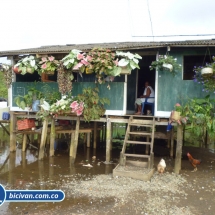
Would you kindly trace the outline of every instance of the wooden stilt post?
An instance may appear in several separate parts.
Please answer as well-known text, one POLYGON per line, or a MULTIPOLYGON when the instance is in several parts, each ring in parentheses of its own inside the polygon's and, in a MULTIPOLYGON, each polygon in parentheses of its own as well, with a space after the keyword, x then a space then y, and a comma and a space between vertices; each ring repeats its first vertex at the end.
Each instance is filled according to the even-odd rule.
POLYGON ((26 152, 22 151, 22 156, 21 154, 22 159, 21 163, 22 161, 22 168, 25 169, 27 164, 26 156, 26 152))
POLYGON ((53 156, 54 154, 54 150, 55 136, 56 136, 55 131, 55 120, 56 119, 52 118, 51 122, 51 126, 50 141, 50 156, 53 156))
POLYGON ((86 133, 87 137, 87 147, 90 147, 90 137, 91 133, 86 133))
POLYGON ((177 125, 177 142, 176 151, 175 166, 174 171, 176 174, 180 174, 179 173, 181 169, 181 158, 182 154, 183 134, 183 129, 182 125, 177 125))
POLYGON ((10 152, 16 151, 16 134, 14 133, 16 126, 16 118, 13 111, 12 113, 11 111, 10 122, 10 152))
POLYGON ((170 157, 173 157, 174 143, 174 126, 171 130, 171 144, 170 153, 170 157))
MULTIPOLYGON (((74 138, 74 142, 71 142, 70 149, 70 156, 74 157, 73 158, 73 161, 75 161, 77 151, 78 141, 79 133, 80 121, 80 117, 77 117, 76 124, 76 128, 74 138)), ((72 137, 71 139, 73 139, 72 137)))
POLYGON ((41 139, 39 154, 39 158, 37 159, 41 160, 44 156, 45 145, 46 141, 48 126, 48 119, 47 116, 44 120, 43 125, 41 139))
POLYGON ((14 169, 16 165, 16 152, 13 152, 9 154, 9 165, 8 172, 9 170, 8 175, 8 183, 10 184, 14 184, 14 177, 15 179, 14 174, 14 169))
POLYGON ((95 149, 96 148, 97 140, 97 122, 94 122, 94 126, 93 139, 93 148, 95 149))
MULTIPOLYGON (((73 132, 71 135, 70 151, 70 156, 74 155, 73 154, 74 148, 74 143, 75 135, 73 132)), ((70 160, 72 160, 71 158, 70 160)))
POLYGON ((23 153, 26 149, 27 139, 27 134, 23 134, 23 137, 22 148, 23 153))
POLYGON ((106 137, 106 163, 109 163, 110 161, 110 149, 111 135, 111 122, 110 118, 107 118, 107 122, 106 137))

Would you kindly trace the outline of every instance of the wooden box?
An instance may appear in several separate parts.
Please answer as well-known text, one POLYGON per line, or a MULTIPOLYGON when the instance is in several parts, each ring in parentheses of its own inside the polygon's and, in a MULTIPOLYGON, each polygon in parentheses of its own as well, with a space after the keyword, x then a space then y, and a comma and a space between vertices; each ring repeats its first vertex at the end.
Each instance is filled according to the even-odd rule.
POLYGON ((17 120, 17 129, 20 130, 30 129, 34 127, 35 127, 35 120, 33 119, 23 119, 21 120, 17 120))

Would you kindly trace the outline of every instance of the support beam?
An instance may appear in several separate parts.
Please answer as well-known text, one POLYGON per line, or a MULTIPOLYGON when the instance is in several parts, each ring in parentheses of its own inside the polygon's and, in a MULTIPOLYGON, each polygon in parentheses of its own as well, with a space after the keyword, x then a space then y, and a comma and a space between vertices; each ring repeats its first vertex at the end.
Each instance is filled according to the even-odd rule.
POLYGON ((77 151, 78 141, 79 133, 80 121, 80 117, 77 117, 76 124, 76 128, 75 133, 76 134, 72 135, 70 149, 70 155, 72 158, 73 164, 76 158, 77 151), (73 140, 74 138, 74 142, 73 140))
POLYGON ((94 124, 94 128, 93 137, 93 147, 95 150, 97 143, 97 123, 95 120, 94 124))
POLYGON ((38 159, 40 160, 44 158, 44 153, 46 140, 48 127, 48 120, 47 116, 44 120, 43 125, 41 139, 41 141, 39 153, 39 157, 38 159))
POLYGON ((176 174, 180 174, 179 173, 181 169, 181 162, 182 152, 183 136, 183 129, 182 125, 177 125, 177 142, 176 151, 175 166, 174 171, 176 174))
POLYGON ((10 152, 16 151, 16 134, 14 132, 16 128, 16 118, 13 112, 11 112, 10 121, 10 152))
POLYGON ((51 126, 50 141, 50 150, 49 155, 52 156, 54 155, 54 146, 56 134, 55 131, 55 120, 56 119, 52 118, 51 122, 51 126))
POLYGON ((107 122, 106 135, 106 163, 108 164, 110 161, 110 153, 111 149, 110 151, 111 137, 111 122, 110 118, 107 118, 107 122))

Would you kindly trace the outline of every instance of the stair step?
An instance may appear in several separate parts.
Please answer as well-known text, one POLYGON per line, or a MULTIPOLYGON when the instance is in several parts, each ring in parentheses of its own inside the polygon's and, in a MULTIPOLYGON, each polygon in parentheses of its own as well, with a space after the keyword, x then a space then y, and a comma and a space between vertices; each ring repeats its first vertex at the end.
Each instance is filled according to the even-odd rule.
POLYGON ((128 134, 139 135, 144 135, 151 136, 152 134, 153 133, 145 132, 128 132, 128 134))
POLYGON ((136 154, 128 154, 127 153, 123 154, 124 156, 135 157, 149 158, 150 158, 150 155, 146 155, 136 154))
POLYGON ((144 127, 148 127, 152 128, 153 126, 154 125, 145 124, 141 124, 133 123, 128 124, 131 126, 136 126, 141 127, 139 126, 144 127))
POLYGON ((128 144, 138 144, 149 145, 152 143, 150 142, 136 141, 128 140, 124 142, 128 143, 126 144, 130 143, 128 144))

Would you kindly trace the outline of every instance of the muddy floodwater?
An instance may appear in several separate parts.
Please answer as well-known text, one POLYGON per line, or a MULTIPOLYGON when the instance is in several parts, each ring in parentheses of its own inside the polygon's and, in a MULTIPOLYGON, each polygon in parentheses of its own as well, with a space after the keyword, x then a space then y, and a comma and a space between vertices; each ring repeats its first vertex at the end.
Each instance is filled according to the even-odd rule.
POLYGON ((47 153, 43 160, 38 161, 38 149, 29 146, 25 153, 21 151, 21 147, 18 143, 16 152, 12 153, 9 152, 9 145, 7 141, 1 141, 0 146, 0 183, 4 186, 6 190, 51 190, 56 189, 64 191, 65 195, 65 199, 61 202, 50 203, 44 202, 5 202, 0 208, 0 215, 47 214, 111 214, 143 214, 148 215, 152 214, 161 215, 173 214, 183 215, 194 214, 199 215, 203 214, 210 215, 215 214, 215 173, 214 164, 215 160, 214 151, 209 149, 192 147, 183 147, 182 168, 181 173, 177 175, 173 173, 174 163, 174 158, 169 158, 169 150, 165 144, 156 143, 154 148, 155 154, 155 167, 161 158, 164 158, 167 164, 167 168, 165 174, 159 174, 155 172, 151 180, 146 182, 129 178, 119 177, 113 177, 112 172, 118 163, 119 155, 121 148, 120 143, 114 143, 115 147, 112 151, 110 164, 105 164, 105 144, 100 144, 97 149, 87 148, 80 143, 78 149, 75 164, 71 163, 66 143, 64 143, 56 149, 55 156, 49 157, 47 153), (189 151, 194 157, 202 159, 202 163, 198 168, 197 172, 191 172, 193 168, 187 159, 186 154, 189 151))

